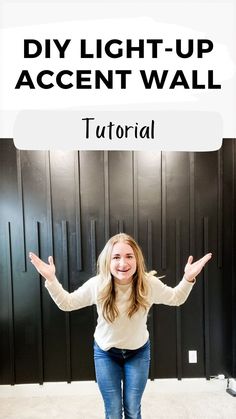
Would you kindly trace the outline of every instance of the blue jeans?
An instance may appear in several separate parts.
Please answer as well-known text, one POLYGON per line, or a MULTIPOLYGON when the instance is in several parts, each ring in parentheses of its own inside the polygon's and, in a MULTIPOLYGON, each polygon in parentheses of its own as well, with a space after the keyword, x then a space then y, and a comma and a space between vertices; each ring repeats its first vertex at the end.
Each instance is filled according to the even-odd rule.
POLYGON ((106 419, 122 419, 122 413, 124 409, 124 419, 141 419, 141 398, 147 382, 149 372, 150 358, 150 341, 148 340, 143 346, 135 350, 131 350, 112 348, 107 351, 103 351, 94 341, 94 358, 96 375, 96 379, 104 401, 106 419))

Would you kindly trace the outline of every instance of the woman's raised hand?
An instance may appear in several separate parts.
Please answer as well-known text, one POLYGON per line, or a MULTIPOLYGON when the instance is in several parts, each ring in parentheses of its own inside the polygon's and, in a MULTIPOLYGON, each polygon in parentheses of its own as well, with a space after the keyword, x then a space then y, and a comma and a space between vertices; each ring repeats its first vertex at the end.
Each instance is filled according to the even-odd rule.
POLYGON ((208 253, 200 259, 193 263, 193 256, 189 256, 187 263, 184 270, 185 273, 184 274, 185 279, 190 282, 193 282, 194 278, 199 274, 207 262, 211 259, 212 255, 212 253, 208 253))
POLYGON ((50 263, 46 263, 40 259, 37 255, 31 252, 30 251, 29 256, 31 262, 35 267, 42 277, 43 276, 46 280, 51 281, 55 278, 56 267, 55 269, 55 267, 52 256, 49 256, 48 258, 48 262, 50 263))

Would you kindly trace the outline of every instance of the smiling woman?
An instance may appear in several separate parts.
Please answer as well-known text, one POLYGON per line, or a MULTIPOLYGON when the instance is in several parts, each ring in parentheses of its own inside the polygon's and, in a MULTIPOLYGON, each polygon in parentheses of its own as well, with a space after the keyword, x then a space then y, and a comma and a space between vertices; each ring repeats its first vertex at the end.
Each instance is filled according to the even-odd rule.
POLYGON ((111 274, 112 274, 116 283, 125 284, 123 285, 131 283, 136 270, 136 261, 134 253, 132 248, 129 244, 121 242, 117 242, 113 247, 110 268, 111 274))
POLYGON ((195 279, 212 255, 211 252, 193 263, 193 257, 189 256, 185 269, 184 277, 175 288, 168 287, 157 278, 154 271, 147 273, 142 252, 140 248, 133 238, 123 233, 110 237, 98 259, 98 271, 96 276, 90 279, 78 289, 71 293, 64 290, 55 275, 56 270, 51 255, 49 259, 49 264, 45 263, 34 254, 29 254, 31 261, 38 271, 46 280, 45 285, 53 299, 60 309, 69 311, 96 304, 98 315, 97 324, 94 336, 94 359, 97 382, 104 401, 106 418, 121 419, 123 410, 126 418, 141 419, 141 399, 148 379, 150 360, 150 350, 149 333, 147 327, 147 317, 150 307, 154 304, 179 305, 185 302, 196 280, 195 279))

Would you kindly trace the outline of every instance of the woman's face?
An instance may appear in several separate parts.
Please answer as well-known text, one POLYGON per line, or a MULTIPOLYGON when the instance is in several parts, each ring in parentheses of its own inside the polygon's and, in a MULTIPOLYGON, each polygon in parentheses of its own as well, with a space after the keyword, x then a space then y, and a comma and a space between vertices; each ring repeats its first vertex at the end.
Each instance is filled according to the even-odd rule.
POLYGON ((127 284, 131 282, 134 274, 135 274, 137 266, 136 260, 133 249, 128 243, 123 242, 119 242, 114 245, 112 251, 111 257, 110 270, 116 282, 120 284, 127 284))

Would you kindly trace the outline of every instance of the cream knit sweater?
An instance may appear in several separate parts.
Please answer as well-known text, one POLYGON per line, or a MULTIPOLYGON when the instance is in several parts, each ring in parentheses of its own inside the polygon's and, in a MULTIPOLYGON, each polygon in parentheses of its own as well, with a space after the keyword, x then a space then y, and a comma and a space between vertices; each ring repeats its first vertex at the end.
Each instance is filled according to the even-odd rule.
MULTIPOLYGON (((102 281, 99 275, 88 280, 80 287, 72 293, 67 292, 58 281, 56 277, 53 281, 45 281, 45 285, 54 301, 61 310, 66 311, 71 311, 96 304, 98 316, 94 337, 98 345, 104 350, 108 350, 112 347, 123 349, 136 349, 145 344, 149 336, 146 324, 148 312, 141 309, 130 318, 127 315, 127 309, 132 288, 131 284, 125 285, 116 285, 116 303, 119 311, 119 315, 112 324, 108 322, 103 318, 101 306, 98 302, 98 295, 102 281)), ((172 288, 164 284, 161 280, 154 276, 147 276, 147 280, 149 284, 149 292, 148 299, 150 307, 154 304, 162 304, 174 306, 179 306, 185 302, 193 286, 193 283, 188 282, 184 277, 176 287, 172 288)))

